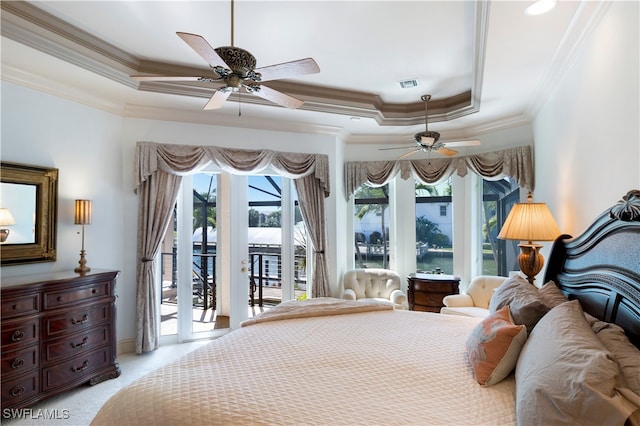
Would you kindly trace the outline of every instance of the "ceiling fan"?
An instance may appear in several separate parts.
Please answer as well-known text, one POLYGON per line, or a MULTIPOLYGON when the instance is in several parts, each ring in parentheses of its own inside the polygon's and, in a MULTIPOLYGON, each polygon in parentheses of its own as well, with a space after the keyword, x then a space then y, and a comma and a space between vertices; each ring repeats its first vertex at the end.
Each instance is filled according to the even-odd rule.
POLYGON ((379 150, 413 149, 407 153, 403 154, 400 158, 405 158, 420 152, 430 153, 435 152, 448 156, 454 156, 459 152, 448 147, 478 146, 481 142, 477 139, 460 141, 440 141, 440 132, 428 131, 428 103, 431 99, 431 95, 423 95, 421 98, 425 105, 425 131, 416 133, 414 136, 415 144, 411 146, 388 148, 383 148, 379 150))
POLYGON ((256 95, 274 103, 293 109, 300 107, 305 102, 265 86, 259 83, 273 80, 293 77, 301 75, 318 73, 320 69, 314 59, 308 58, 264 67, 256 68, 256 59, 250 52, 234 46, 234 1, 231 0, 231 46, 225 46, 214 48, 200 35, 181 32, 175 33, 209 64, 213 75, 188 77, 178 76, 136 75, 129 76, 135 81, 196 81, 220 84, 203 109, 216 109, 220 108, 232 92, 240 92, 243 88, 246 92, 256 95))

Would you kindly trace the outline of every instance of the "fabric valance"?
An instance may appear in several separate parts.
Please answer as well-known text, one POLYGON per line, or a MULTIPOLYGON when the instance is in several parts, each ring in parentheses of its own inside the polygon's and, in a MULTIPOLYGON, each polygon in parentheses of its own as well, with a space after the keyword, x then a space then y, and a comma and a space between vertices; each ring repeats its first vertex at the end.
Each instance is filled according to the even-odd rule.
POLYGON ((405 180, 411 177, 422 182, 432 184, 447 178, 455 173, 462 177, 466 176, 469 170, 487 179, 497 179, 508 176, 516 180, 521 187, 533 192, 534 186, 534 177, 532 151, 530 145, 509 149, 480 154, 456 157, 418 160, 364 161, 345 162, 345 176, 346 194, 349 199, 361 185, 381 186, 387 183, 398 174, 405 180))
POLYGON ((246 150, 208 146, 195 146, 171 144, 161 144, 150 142, 137 142, 136 151, 134 178, 135 190, 155 172, 161 170, 169 174, 182 175, 202 169, 210 163, 214 163, 224 171, 232 173, 256 173, 270 166, 280 175, 288 178, 295 179, 312 175, 319 181, 324 191, 325 198, 330 195, 329 163, 327 155, 321 154, 310 154, 278 152, 269 150, 246 150))

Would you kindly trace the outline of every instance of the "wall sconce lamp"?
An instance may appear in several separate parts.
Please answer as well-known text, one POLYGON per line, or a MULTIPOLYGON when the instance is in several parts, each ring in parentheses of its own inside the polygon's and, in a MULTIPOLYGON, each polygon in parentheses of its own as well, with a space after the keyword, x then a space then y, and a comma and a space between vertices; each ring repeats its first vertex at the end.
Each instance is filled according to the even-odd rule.
POLYGON ((80 254, 79 266, 74 269, 74 272, 82 274, 90 271, 90 269, 86 264, 84 244, 84 226, 90 224, 91 224, 92 214, 92 202, 89 200, 75 200, 75 206, 74 213, 75 219, 74 223, 77 225, 82 225, 82 248, 80 254))
POLYGON ((532 193, 528 193, 528 203, 518 203, 513 206, 498 236, 499 239, 523 241, 519 245, 521 252, 517 258, 520 269, 527 277, 529 283, 534 284, 535 277, 540 271, 544 264, 544 257, 538 252, 542 245, 533 243, 533 241, 554 241, 561 233, 551 213, 545 203, 532 203, 532 193))
MULTIPOLYGON (((0 208, 0 226, 8 226, 15 225, 15 220, 12 215, 8 208, 0 208)), ((10 231, 8 228, 0 228, 0 242, 4 243, 7 239, 9 235, 10 231)))

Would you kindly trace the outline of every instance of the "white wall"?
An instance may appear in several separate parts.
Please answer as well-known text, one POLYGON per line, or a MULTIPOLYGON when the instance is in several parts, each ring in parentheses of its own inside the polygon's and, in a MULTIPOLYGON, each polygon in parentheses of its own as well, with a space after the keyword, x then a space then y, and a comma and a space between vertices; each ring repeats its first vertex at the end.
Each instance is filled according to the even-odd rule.
POLYGON ((587 39, 556 87, 548 96, 534 123, 536 188, 534 200, 547 202, 562 232, 577 236, 602 212, 610 207, 629 190, 640 188, 640 107, 639 83, 640 79, 639 58, 639 2, 610 2, 606 14, 587 39))
POLYGON ((3 277, 54 271, 73 270, 78 264, 81 245, 80 226, 73 224, 74 199, 84 198, 93 200, 93 211, 92 224, 85 227, 85 246, 89 267, 99 269, 113 269, 122 264, 122 251, 114 248, 121 246, 123 237, 121 231, 123 223, 121 192, 123 171, 121 154, 122 136, 122 122, 120 117, 8 83, 2 82, 2 134, 1 157, 5 161, 59 168, 58 197, 57 261, 30 265, 2 267, 1 272, 3 277))

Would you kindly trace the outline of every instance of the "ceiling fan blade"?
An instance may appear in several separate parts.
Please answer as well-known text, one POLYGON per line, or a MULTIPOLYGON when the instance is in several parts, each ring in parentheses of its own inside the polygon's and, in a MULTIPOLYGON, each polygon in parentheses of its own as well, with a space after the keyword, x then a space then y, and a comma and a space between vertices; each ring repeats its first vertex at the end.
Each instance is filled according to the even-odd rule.
POLYGON ((131 75, 130 78, 137 81, 199 81, 202 77, 194 77, 168 76, 146 75, 131 75))
POLYGON ((457 154, 457 151, 450 149, 449 149, 445 147, 442 147, 436 150, 436 151, 441 154, 448 156, 453 156, 457 154))
POLYGON ((398 158, 401 159, 406 158, 415 154, 421 151, 421 149, 417 148, 419 149, 414 149, 414 150, 404 154, 398 158))
POLYGON ((293 77, 300 75, 319 73, 320 69, 314 59, 310 58, 303 59, 255 69, 255 72, 261 73, 261 81, 267 81, 284 78, 293 77))
POLYGON ((204 107, 205 110, 214 109, 219 109, 231 94, 231 90, 225 91, 227 90, 217 90, 209 100, 204 107))
POLYGON ((458 147, 473 146, 477 146, 481 144, 480 140, 474 139, 473 140, 451 141, 443 141, 444 144, 448 147, 458 147))
POLYGON ((256 87, 250 92, 258 96, 275 103, 286 107, 292 109, 298 108, 303 105, 304 102, 300 100, 270 88, 261 85, 256 87))
POLYGON ((216 52, 215 50, 202 36, 194 34, 179 32, 175 33, 184 41, 212 67, 219 66, 227 67, 226 63, 222 59, 216 52))
POLYGON ((416 148, 415 144, 410 146, 396 147, 388 148, 384 148, 378 149, 379 151, 390 150, 407 149, 412 148, 416 148))

